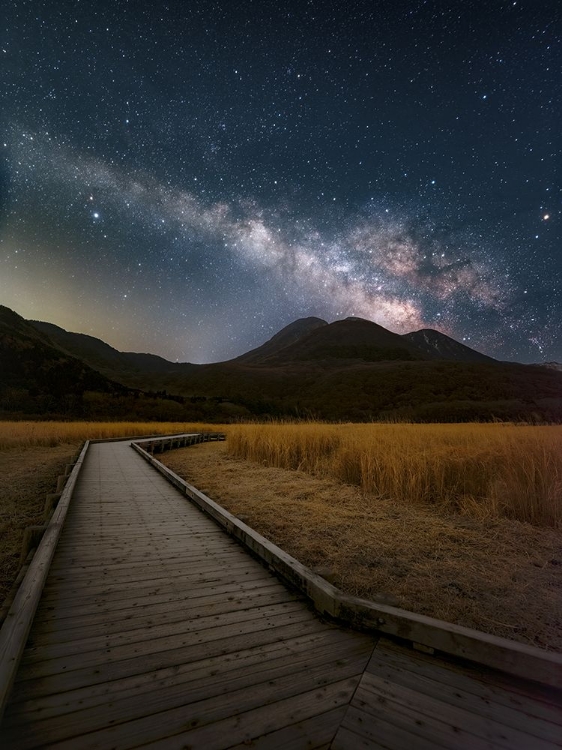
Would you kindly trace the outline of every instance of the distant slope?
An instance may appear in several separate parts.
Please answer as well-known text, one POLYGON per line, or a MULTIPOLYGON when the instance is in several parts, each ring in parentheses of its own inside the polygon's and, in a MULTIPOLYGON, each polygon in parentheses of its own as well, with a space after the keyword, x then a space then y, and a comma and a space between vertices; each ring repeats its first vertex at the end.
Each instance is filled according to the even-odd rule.
POLYGON ((57 345, 73 356, 81 359, 91 367, 99 372, 128 386, 139 388, 158 388, 160 382, 151 376, 166 376, 184 373, 197 366, 186 363, 173 363, 161 357, 152 354, 121 352, 97 338, 84 334, 70 332, 53 324, 41 321, 29 321, 37 330, 48 335, 57 345))
POLYGON ((406 339, 412 343, 427 354, 436 356, 440 359, 461 362, 494 362, 496 360, 469 347, 434 329, 421 329, 421 330, 406 334, 402 338, 406 339))
POLYGON ((562 364, 557 362, 545 362, 537 365, 535 366, 539 366, 562 372, 562 364))
POLYGON ((418 361, 437 358, 434 354, 426 353, 405 338, 369 321, 358 318, 347 318, 318 328, 295 342, 270 356, 263 359, 264 364, 277 365, 301 362, 316 362, 323 361, 327 363, 345 360, 361 360, 367 362, 397 361, 418 361))
POLYGON ((14 398, 15 391, 25 391, 33 397, 48 396, 57 401, 66 397, 80 395, 87 391, 95 391, 103 393, 122 393, 125 389, 97 372, 82 361, 63 351, 45 334, 8 308, 0 305, 0 390, 3 395, 3 402, 7 398, 14 398))
POLYGON ((49 324, 31 324, 6 308, 0 308, 0 407, 4 413, 70 414, 118 417, 124 414, 159 419, 222 421, 226 419, 288 417, 359 421, 383 419, 417 421, 461 421, 499 419, 562 422, 562 373, 555 368, 498 362, 489 358, 466 361, 478 353, 437 332, 422 332, 401 337, 371 322, 353 317, 330 324, 317 318, 297 320, 258 349, 229 362, 202 365, 176 364, 151 355, 121 353, 94 337, 70 333, 49 324), (112 380, 155 391, 151 394, 128 391, 100 375, 102 367, 111 373, 112 380), (70 348, 97 364, 100 373, 68 354, 70 348), (170 400, 154 397, 164 391, 176 395, 170 400), (425 351, 410 339, 414 338, 430 348, 425 351), (79 394, 84 391, 102 391, 99 395, 79 394), (50 331, 58 342, 54 343, 44 331, 50 331))
POLYGON ((328 325, 327 321, 314 317, 299 319, 285 327, 262 345, 232 360, 234 362, 246 364, 258 364, 277 354, 287 347, 301 339, 313 331, 328 325))

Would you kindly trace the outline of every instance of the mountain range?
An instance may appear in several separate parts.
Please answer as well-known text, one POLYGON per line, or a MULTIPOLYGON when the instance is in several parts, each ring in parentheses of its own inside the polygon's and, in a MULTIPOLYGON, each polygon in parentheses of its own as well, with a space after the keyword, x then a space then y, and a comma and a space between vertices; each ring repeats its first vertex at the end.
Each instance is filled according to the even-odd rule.
POLYGON ((562 416, 562 373, 555 368, 499 362, 435 330, 426 329, 400 336, 368 320, 348 318, 330 323, 315 317, 300 319, 287 326, 262 345, 234 359, 212 364, 173 363, 155 355, 119 351, 93 336, 69 332, 53 324, 40 321, 26 321, 10 309, 0 306, 0 410, 5 414, 65 414, 88 417, 126 416, 165 419, 229 419, 275 417, 305 417, 335 420, 409 419, 423 421, 463 421, 469 419, 521 419, 559 420, 562 416))

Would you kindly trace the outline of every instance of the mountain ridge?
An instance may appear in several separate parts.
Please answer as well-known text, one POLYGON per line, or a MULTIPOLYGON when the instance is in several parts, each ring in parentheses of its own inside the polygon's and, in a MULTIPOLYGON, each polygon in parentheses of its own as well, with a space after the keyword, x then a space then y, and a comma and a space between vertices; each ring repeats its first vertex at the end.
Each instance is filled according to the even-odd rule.
POLYGON ((438 354, 441 359, 456 361, 473 362, 493 362, 497 360, 459 342, 443 333, 433 329, 422 329, 403 335, 403 338, 407 339, 413 343, 419 348, 428 353, 438 354))
POLYGON ((275 335, 258 347, 247 352, 230 361, 248 364, 254 364, 259 362, 291 345, 304 336, 321 327, 329 325, 322 319, 315 317, 307 317, 298 319, 289 324, 276 333, 275 335))
MULTIPOLYGON (((34 367, 40 369, 54 360, 69 361, 71 345, 89 350, 89 359, 98 369, 77 357, 73 366, 102 377, 102 365, 122 392, 109 392, 104 384, 79 387, 71 404, 63 400, 65 379, 50 385, 66 405, 64 413, 89 418, 130 416, 169 421, 230 421, 240 419, 303 418, 342 421, 398 420, 415 421, 467 421, 492 419, 562 421, 562 374, 555 369, 495 361, 489 357, 476 362, 450 358, 472 356, 476 352, 438 332, 421 331, 423 335, 453 350, 425 352, 406 336, 401 336, 363 319, 346 319, 328 323, 317 317, 297 320, 260 346, 233 360, 205 365, 173 363, 154 355, 118 352, 104 342, 84 334, 72 334, 50 323, 36 328, 15 313, 5 316, 2 340, 7 357, 24 364, 31 350, 34 367), (57 340, 46 352, 47 328, 57 340)), ((29 376, 29 366, 26 372, 15 373, 10 383, 0 381, 0 410, 5 414, 58 414, 57 408, 50 408, 45 388, 41 391, 29 376), (14 405, 13 392, 19 393, 18 409, 14 405)))

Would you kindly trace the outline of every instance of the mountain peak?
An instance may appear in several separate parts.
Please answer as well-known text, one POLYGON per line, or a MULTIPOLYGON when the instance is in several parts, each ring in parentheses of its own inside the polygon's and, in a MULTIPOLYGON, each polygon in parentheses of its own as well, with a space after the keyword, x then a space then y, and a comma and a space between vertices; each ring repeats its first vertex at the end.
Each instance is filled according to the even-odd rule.
POLYGON ((262 345, 238 357, 233 361, 245 364, 258 364, 267 358, 277 354, 287 347, 316 330, 329 325, 325 320, 315 317, 306 317, 294 321, 282 329, 262 345))
POLYGON ((407 339, 427 354, 434 355, 441 359, 463 362, 495 362, 493 358, 483 354, 434 329, 428 328, 403 335, 403 338, 407 339))
POLYGON ((353 316, 343 319, 337 320, 329 324, 319 325, 287 346, 271 352, 267 357, 267 363, 273 365, 281 365, 299 362, 339 362, 358 360, 369 362, 396 360, 412 361, 435 358, 425 354, 414 345, 400 336, 371 321, 353 316))

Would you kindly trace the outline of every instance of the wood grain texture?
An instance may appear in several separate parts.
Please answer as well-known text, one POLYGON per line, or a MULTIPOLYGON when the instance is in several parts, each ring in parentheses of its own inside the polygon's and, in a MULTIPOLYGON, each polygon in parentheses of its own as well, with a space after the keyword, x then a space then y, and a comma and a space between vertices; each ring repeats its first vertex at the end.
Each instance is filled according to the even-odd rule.
POLYGON ((0 738, 3 749, 43 746, 94 747, 133 747, 150 742, 165 744, 197 729, 202 747, 224 746, 266 734, 281 747, 326 746, 334 735, 342 709, 355 688, 372 653, 374 639, 324 623, 308 607, 301 594, 288 589, 146 463, 126 443, 94 444, 88 452, 21 663, 0 738))
POLYGON ((439 658, 418 653, 395 639, 353 632, 319 619, 299 591, 288 588, 136 454, 125 441, 91 445, 76 485, 0 731, 1 748, 163 748, 287 748, 402 750, 510 748, 545 750, 562 746, 561 697, 559 691, 453 658, 439 658))

